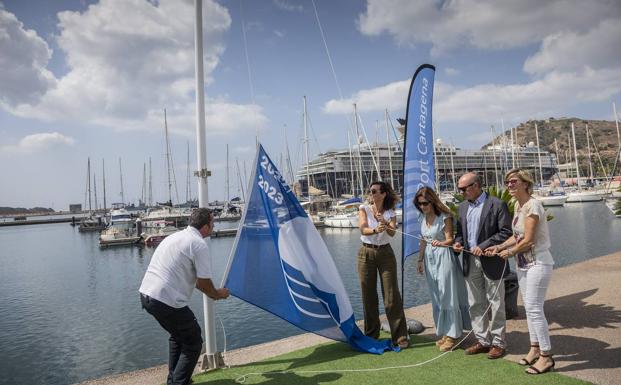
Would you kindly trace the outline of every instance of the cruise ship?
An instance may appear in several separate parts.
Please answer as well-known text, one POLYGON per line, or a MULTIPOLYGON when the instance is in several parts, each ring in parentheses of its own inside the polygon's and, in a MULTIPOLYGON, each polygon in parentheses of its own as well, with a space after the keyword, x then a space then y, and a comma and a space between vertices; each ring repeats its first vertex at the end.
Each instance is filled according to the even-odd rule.
MULTIPOLYGON (((403 176, 403 144, 402 139, 398 143, 388 144, 357 145, 351 149, 331 150, 320 154, 314 159, 301 167, 296 176, 301 188, 301 195, 308 196, 308 187, 307 174, 310 178, 312 195, 326 194, 334 198, 364 195, 371 181, 380 179, 391 183, 395 191, 401 191, 403 176)), ((548 180, 556 174, 558 169, 555 155, 537 147, 533 143, 523 146, 513 146, 507 143, 476 150, 468 150, 445 144, 438 138, 434 146, 437 181, 442 191, 452 191, 459 176, 469 171, 478 172, 482 177, 485 185, 502 184, 505 172, 513 168, 518 167, 529 170, 539 184, 539 158, 544 181, 548 180)))

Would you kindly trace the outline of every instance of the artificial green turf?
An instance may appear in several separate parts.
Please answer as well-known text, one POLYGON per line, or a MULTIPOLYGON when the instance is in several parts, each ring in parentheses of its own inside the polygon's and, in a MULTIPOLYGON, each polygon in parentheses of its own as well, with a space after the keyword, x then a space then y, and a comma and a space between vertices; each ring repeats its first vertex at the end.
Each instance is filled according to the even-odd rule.
POLYGON ((589 383, 552 372, 541 375, 529 375, 524 372, 524 367, 504 359, 490 360, 483 354, 472 356, 465 356, 463 350, 456 350, 433 361, 417 367, 399 368, 369 372, 340 372, 344 369, 365 369, 411 365, 423 362, 433 358, 440 354, 434 343, 426 338, 413 336, 415 346, 398 353, 388 352, 381 355, 364 354, 352 350, 346 343, 327 343, 296 351, 253 364, 213 371, 205 374, 196 375, 193 379, 195 385, 232 385, 242 375, 250 373, 263 373, 258 375, 252 375, 246 378, 245 384, 275 384, 300 385, 323 384, 350 384, 354 385, 379 384, 391 385, 396 384, 496 384, 500 385, 519 384, 589 384, 589 383), (324 373, 301 373, 304 371, 327 371, 324 373), (274 372, 288 371, 284 374, 274 372))

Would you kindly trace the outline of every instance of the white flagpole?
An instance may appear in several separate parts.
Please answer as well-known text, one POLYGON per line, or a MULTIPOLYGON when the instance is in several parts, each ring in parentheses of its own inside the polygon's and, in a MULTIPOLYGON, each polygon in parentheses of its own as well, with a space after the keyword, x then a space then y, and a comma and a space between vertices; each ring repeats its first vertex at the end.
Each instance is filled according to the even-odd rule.
MULTIPOLYGON (((204 79, 203 56, 202 1, 203 0, 195 0, 195 70, 196 92, 196 124, 197 158, 198 172, 195 173, 198 178, 198 199, 199 207, 203 208, 208 206, 208 187, 207 178, 211 173, 207 170, 206 151, 205 114, 204 105, 204 79)), ((214 301, 203 294, 205 345, 205 351, 202 357, 202 370, 209 370, 219 368, 224 366, 221 354, 217 352, 214 316, 214 301)))

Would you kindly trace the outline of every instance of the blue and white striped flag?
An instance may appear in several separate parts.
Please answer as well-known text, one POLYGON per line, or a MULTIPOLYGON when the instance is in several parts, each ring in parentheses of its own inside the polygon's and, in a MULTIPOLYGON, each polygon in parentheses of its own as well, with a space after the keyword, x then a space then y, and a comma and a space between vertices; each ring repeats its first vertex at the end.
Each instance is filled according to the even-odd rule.
POLYGON ((304 330, 333 339, 350 343, 355 349, 366 352, 380 354, 387 350, 393 350, 390 341, 379 341, 364 335, 356 325, 350 302, 333 260, 323 240, 291 190, 260 144, 251 180, 252 185, 225 277, 225 285, 234 296, 270 312, 304 330))

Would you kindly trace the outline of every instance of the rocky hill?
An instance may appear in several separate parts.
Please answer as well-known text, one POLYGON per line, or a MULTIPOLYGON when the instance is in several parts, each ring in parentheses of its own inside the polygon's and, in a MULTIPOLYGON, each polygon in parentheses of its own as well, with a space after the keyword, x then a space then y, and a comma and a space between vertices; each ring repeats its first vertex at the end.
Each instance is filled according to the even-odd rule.
MULTIPOLYGON (((586 131, 587 123, 590 134, 591 160, 594 172, 600 176, 604 176, 600 165, 599 156, 608 176, 614 166, 618 150, 617 128, 614 121, 590 120, 575 118, 550 118, 546 120, 532 120, 519 124, 514 130, 519 145, 525 145, 531 142, 536 144, 535 129, 535 122, 538 127, 540 147, 552 153, 556 153, 555 138, 558 146, 557 160, 561 163, 574 162, 573 151, 573 141, 570 148, 571 124, 574 124, 575 137, 580 167, 585 170, 588 168, 588 153, 586 131)), ((620 170, 617 162, 615 175, 619 175, 620 170)), ((510 138, 510 129, 504 133, 510 138)), ((487 143, 484 148, 491 144, 487 143)))
POLYGON ((0 207, 0 216, 22 215, 33 214, 39 214, 52 213, 55 211, 50 208, 36 207, 28 209, 26 208, 0 207))

